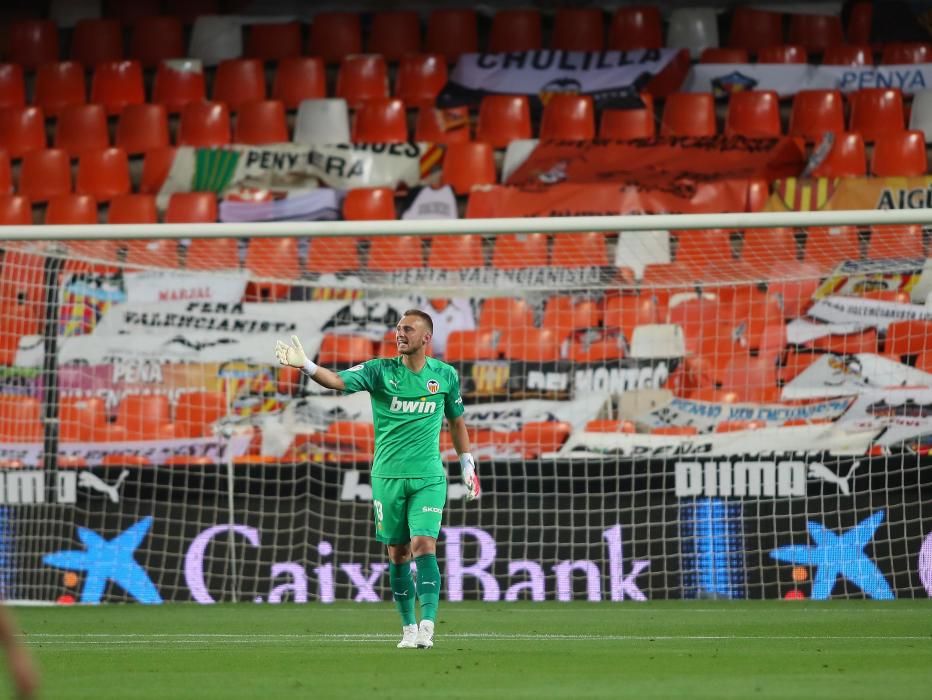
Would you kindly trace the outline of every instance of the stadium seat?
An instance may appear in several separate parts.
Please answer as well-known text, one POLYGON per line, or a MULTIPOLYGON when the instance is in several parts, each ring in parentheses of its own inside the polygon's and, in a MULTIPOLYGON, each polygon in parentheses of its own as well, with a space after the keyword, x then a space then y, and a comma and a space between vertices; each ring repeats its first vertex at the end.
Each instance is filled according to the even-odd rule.
POLYGON ((616 9, 610 25, 607 49, 614 50, 658 49, 663 46, 662 22, 660 12, 656 6, 646 5, 639 6, 623 6, 616 9))
MULTIPOLYGON (((169 198, 165 213, 165 223, 215 223, 218 218, 218 210, 217 195, 212 192, 175 192, 169 198)), ((209 250, 209 246, 218 239, 192 239, 191 245, 200 241, 207 244, 205 251, 209 250)))
POLYGON ((156 71, 153 86, 152 102, 164 104, 169 113, 174 114, 181 112, 185 105, 192 102, 203 102, 206 98, 205 76, 200 61, 192 60, 161 62, 156 71))
POLYGON ((584 428, 586 432, 634 433, 637 433, 636 424, 632 421, 628 420, 608 419, 595 419, 587 422, 584 428))
POLYGON ((901 90, 893 88, 863 88, 855 92, 849 94, 850 113, 849 118, 849 131, 860 132, 866 142, 875 141, 880 135, 904 130, 904 108, 901 90))
POLYGON ((33 103, 43 111, 45 115, 54 117, 58 115, 65 106, 85 103, 87 98, 84 68, 76 62, 43 63, 36 71, 33 103))
POLYGON ((115 145, 123 149, 130 155, 139 155, 154 149, 164 148, 170 145, 167 110, 164 105, 156 103, 147 103, 138 105, 128 105, 121 113, 116 127, 115 145))
POLYGON ((464 362, 471 362, 477 360, 494 360, 499 358, 499 352, 496 345, 497 331, 490 329, 470 329, 468 330, 454 330, 448 335, 444 355, 444 360, 449 363, 464 362))
POLYGON ((575 51, 603 51, 605 43, 605 33, 603 13, 600 7, 573 8, 567 7, 556 8, 551 39, 551 48, 556 50, 575 51))
POLYGON ((679 325, 683 330, 687 352, 694 352, 698 349, 700 340, 711 332, 715 334, 722 325, 732 320, 730 307, 722 304, 716 299, 711 299, 703 297, 694 297, 678 304, 669 309, 667 323, 679 325))
POLYGON ((806 229, 805 261, 826 268, 831 268, 846 260, 857 260, 861 259, 859 236, 856 228, 852 226, 843 226, 839 227, 810 227, 806 229))
POLYGON ((873 2, 870 0, 860 0, 852 3, 850 7, 847 30, 847 38, 850 43, 859 44, 866 44, 870 43, 872 30, 873 16, 873 2))
POLYGON ((320 237, 311 239, 306 266, 308 272, 318 274, 325 274, 358 270, 361 266, 357 240, 353 237, 320 237))
POLYGON ((748 229, 744 230, 741 252, 741 259, 762 275, 766 275, 773 270, 775 264, 795 262, 798 258, 794 231, 789 228, 769 228, 767 229, 748 229))
POLYGON ((479 49, 477 12, 473 9, 459 8, 438 8, 432 10, 428 16, 425 46, 425 50, 433 54, 442 54, 448 63, 454 62, 464 53, 477 53, 479 49))
POLYGON ((572 425, 564 421, 534 421, 525 423, 520 430, 519 443, 524 446, 525 459, 535 459, 545 453, 557 452, 567 440, 572 431, 572 425))
POLYGON ((639 325, 659 323, 663 321, 655 297, 647 292, 639 294, 619 294, 608 296, 604 303, 603 326, 608 329, 613 328, 620 329, 626 339, 630 341, 633 335, 634 328, 639 325))
POLYGON ((575 268, 593 266, 606 266, 610 265, 607 254, 605 233, 600 232, 564 233, 555 235, 552 248, 550 264, 555 267, 575 268))
POLYGON ((467 106, 445 109, 439 109, 425 105, 418 110, 415 127, 415 141, 439 144, 462 143, 470 140, 470 118, 467 106))
POLYGON ((534 363, 555 362, 561 359, 561 344, 565 336, 560 335, 555 328, 537 328, 530 326, 513 325, 504 327, 498 346, 506 359, 534 363))
POLYGON ((727 47, 708 47, 702 51, 699 59, 699 63, 704 64, 745 64, 750 63, 750 58, 747 50, 743 48, 727 47))
MULTIPOLYGON (((297 239, 292 237, 281 237, 279 238, 251 238, 247 250, 245 265, 248 270, 258 277, 296 281, 301 273, 299 252, 297 239)), ((287 297, 290 292, 290 283, 250 282, 247 286, 245 298, 250 301, 280 300, 287 297)))
POLYGON ((845 131, 844 116, 844 106, 841 93, 837 90, 801 90, 794 95, 789 122, 788 135, 804 138, 808 141, 819 141, 827 131, 838 134, 845 131))
POLYGON ((512 141, 518 139, 527 139, 532 137, 532 131, 529 101, 526 95, 505 95, 491 94, 483 97, 479 109, 476 136, 476 140, 489 143, 495 149, 503 149, 512 141))
POLYGON ((802 46, 794 44, 781 44, 781 45, 761 47, 757 54, 757 62, 760 64, 804 64, 808 62, 808 55, 806 49, 802 46))
POLYGON ((44 149, 46 145, 45 119, 42 109, 38 107, 28 106, 24 107, 9 107, 0 109, 0 146, 12 159, 17 160, 29 152, 44 149))
POLYGON ((13 442, 17 443, 41 441, 43 433, 42 416, 42 407, 39 399, 30 396, 10 395, 2 394, 0 398, 0 442, 13 442))
POLYGON ((381 54, 389 62, 397 62, 406 54, 418 54, 421 50, 421 35, 420 20, 417 12, 409 10, 396 10, 392 11, 378 11, 373 13, 368 42, 368 52, 374 54, 381 54))
POLYGON ((873 353, 878 353, 878 335, 876 329, 871 328, 863 331, 840 335, 828 335, 817 338, 807 343, 806 347, 825 352, 830 352, 838 354, 873 353))
MULTIPOLYGON (((239 242, 236 238, 222 238, 206 239, 196 238, 191 240, 190 244, 183 250, 184 266, 187 270, 236 271, 241 269, 239 242)), ((216 222, 216 217, 208 222, 210 223, 216 222)), ((200 194, 213 194, 211 193, 196 193, 200 194)))
POLYGON ((66 107, 62 110, 56 122, 54 147, 66 150, 72 158, 76 158, 86 151, 103 149, 110 146, 106 112, 101 104, 77 104, 66 107))
POLYGON ((117 410, 115 427, 125 429, 127 437, 131 440, 148 440, 174 438, 174 427, 171 420, 171 409, 167 394, 126 394, 121 400, 117 410))
POLYGON ((686 436, 698 434, 698 429, 694 426, 661 426, 650 429, 650 434, 655 435, 678 436, 686 436))
POLYGON ((881 64, 917 64, 932 62, 932 44, 924 42, 886 42, 883 47, 881 59, 881 64))
POLYGON ((384 98, 389 96, 387 65, 384 58, 377 54, 358 54, 345 57, 342 61, 337 75, 336 86, 336 96, 345 99, 351 108, 356 108, 363 100, 375 98, 384 98))
POLYGON ((179 146, 209 147, 225 145, 231 142, 230 116, 227 105, 221 102, 190 102, 183 107, 178 129, 177 142, 179 146))
POLYGON ((718 433, 731 432, 760 429, 767 426, 766 421, 760 420, 725 420, 717 423, 715 427, 714 432, 718 433))
POLYGON ((355 12, 322 12, 315 15, 310 29, 308 54, 320 57, 328 64, 338 64, 347 56, 362 53, 362 37, 359 14, 355 12))
POLYGON ((828 48, 835 45, 844 43, 844 35, 840 17, 836 15, 798 13, 790 15, 789 38, 790 43, 802 45, 807 51, 818 53, 824 52, 828 48))
POLYGON ((932 322, 920 320, 908 320, 890 323, 887 328, 885 349, 886 353, 899 356, 924 354, 932 350, 932 322))
POLYGON ((189 438, 208 437, 213 435, 213 424, 228 414, 228 401, 223 391, 192 391, 180 394, 176 402, 174 423, 176 436, 189 438))
POLYGON ((285 59, 300 57, 302 53, 302 31, 301 24, 296 21, 286 22, 256 23, 248 26, 244 50, 244 57, 258 59, 262 61, 278 61, 285 59))
POLYGON ((408 107, 415 107, 427 104, 434 104, 436 97, 447 82, 447 68, 445 57, 441 54, 408 54, 401 57, 396 75, 395 90, 395 96, 401 98, 408 107))
POLYGON ((186 55, 184 43, 183 27, 181 21, 176 16, 154 16, 142 17, 134 22, 129 48, 129 58, 139 61, 145 69, 158 68, 164 60, 179 59, 186 55))
POLYGON ((303 100, 326 98, 326 75, 325 66, 321 57, 289 57, 279 61, 276 68, 272 88, 272 100, 282 100, 287 110, 295 110, 303 100))
POLYGON ((718 18, 714 9, 701 7, 695 8, 676 8, 670 11, 668 18, 668 26, 665 46, 672 48, 687 49, 693 58, 698 58, 704 48, 720 45, 718 33, 718 18))
POLYGON ((175 148, 170 148, 155 149, 148 152, 144 155, 142 171, 138 187, 139 192, 145 194, 154 194, 158 193, 170 170, 175 156, 175 148))
POLYGON ((545 267, 548 263, 548 235, 540 233, 531 233, 529 234, 505 234, 495 237, 492 260, 493 267, 500 269, 517 269, 531 267, 545 267))
POLYGON ((233 138, 234 143, 257 145, 277 143, 286 143, 290 141, 288 130, 284 103, 277 100, 259 100, 242 103, 236 116, 233 138))
POLYGON ((669 95, 665 103, 661 125, 661 136, 714 136, 717 132, 714 97, 711 93, 674 93, 669 95))
POLYGON ((372 98, 361 101, 354 115, 351 138, 354 143, 404 143, 408 141, 406 112, 404 102, 398 98, 372 98))
POLYGON ((13 194, 13 187, 12 168, 9 156, 5 151, 0 150, 0 196, 5 195, 13 194))
POLYGON ((495 12, 488 40, 488 53, 499 53, 527 51, 542 48, 542 22, 540 12, 536 9, 500 9, 495 12))
POLYGON ((424 263, 423 257, 422 238, 414 236, 386 237, 382 236, 371 239, 367 266, 368 270, 378 272, 392 272, 423 267, 424 263))
POLYGON ((456 194, 461 195, 468 194, 474 185, 496 184, 496 174, 493 150, 490 144, 482 142, 465 142, 463 143, 451 143, 447 145, 442 168, 442 184, 451 186, 456 194))
POLYGON ((690 267, 697 272, 705 272, 708 268, 718 266, 732 266, 733 256, 731 242, 732 235, 731 231, 720 229, 705 229, 701 230, 681 230, 676 233, 676 248, 675 263, 690 267))
POLYGON ((870 45, 862 45, 840 44, 826 48, 822 61, 823 65, 858 66, 868 66, 873 65, 873 57, 870 45))
POLYGON ((741 48, 753 53, 765 48, 783 44, 783 13, 761 10, 746 6, 740 5, 735 7, 732 16, 729 34, 728 47, 741 48))
POLYGON ((148 239, 134 239, 125 241, 125 260, 128 265, 155 266, 165 268, 174 268, 178 266, 178 245, 176 240, 147 238, 148 239))
POLYGON ((374 427, 372 423, 355 422, 342 420, 338 420, 330 423, 327 428, 325 436, 325 442, 342 451, 350 452, 354 461, 364 455, 372 456, 374 448, 374 427))
POLYGON ((864 176, 867 171, 867 167, 864 140, 860 133, 837 133, 835 137, 835 141, 825 160, 812 171, 812 175, 816 177, 853 177, 864 176))
POLYGON ((72 194, 67 194, 51 198, 48 203, 46 210, 44 223, 48 225, 93 224, 98 224, 98 211, 96 199, 88 195, 72 194))
POLYGON ((266 99, 266 87, 263 63, 257 59, 228 59, 220 62, 215 72, 212 94, 212 100, 226 103, 232 112, 237 112, 244 103, 255 101, 261 101, 266 99))
POLYGON ((325 333, 321 341, 317 362, 326 367, 334 366, 341 367, 350 366, 367 361, 372 358, 374 349, 372 340, 366 336, 339 333, 325 333))
POLYGON ((602 310, 598 302, 585 299, 577 301, 570 295, 558 295, 552 297, 547 301, 540 327, 553 329, 560 338, 566 337, 569 333, 579 330, 596 329, 602 322, 602 310))
POLYGON ((778 137, 782 134, 778 94, 774 91, 762 91, 751 90, 735 92, 729 99, 725 127, 725 136, 770 137, 778 137))
POLYGON ((117 20, 108 18, 88 18, 77 21, 71 36, 71 59, 83 65, 87 68, 92 68, 100 63, 118 61, 124 59, 124 53, 121 23, 117 20))
POLYGON ((563 94, 559 93, 551 96, 542 113, 539 136, 540 140, 590 140, 595 138, 595 118, 593 101, 590 95, 563 94))
POLYGON ((778 368, 778 381, 784 385, 788 383, 798 376, 822 356, 809 350, 804 350, 790 349, 786 353, 781 363, 778 368))
POLYGON ((776 385, 777 372, 774 360, 769 357, 754 357, 737 355, 731 359, 722 380, 721 389, 738 394, 735 400, 766 403, 779 400, 779 390, 776 385))
POLYGON ((433 236, 431 243, 427 266, 430 268, 440 270, 454 270, 474 268, 481 268, 485 265, 482 241, 482 236, 468 234, 466 235, 451 235, 433 236))
POLYGON ((125 194, 114 197, 110 202, 108 209, 108 224, 147 224, 158 223, 158 214, 155 197, 150 194, 125 194))
POLYGON ((909 129, 922 131, 927 142, 932 142, 932 90, 918 91, 914 94, 910 111, 909 129))
POLYGON ((614 361, 625 357, 625 347, 623 339, 619 336, 609 336, 601 339, 590 341, 584 337, 572 340, 568 352, 568 358, 571 362, 584 364, 589 363, 605 364, 607 362, 614 361))
POLYGON ((513 297, 491 297, 484 300, 479 313, 478 322, 479 328, 501 331, 505 329, 516 327, 534 327, 534 313, 527 300, 523 298, 513 297))
POLYGON ((651 139, 655 137, 656 129, 653 97, 647 93, 642 93, 640 97, 644 104, 644 108, 628 109, 602 109, 599 129, 599 138, 620 140, 643 139, 651 139))
POLYGON ((9 107, 18 108, 25 106, 25 85, 22 68, 20 65, 8 63, 0 63, 0 109, 9 107))
POLYGON ((86 397, 62 396, 59 400, 59 439, 64 442, 89 442, 97 440, 106 429, 108 422, 104 400, 99 397, 86 397))
POLYGON ((118 61, 98 64, 94 70, 92 81, 90 101, 104 105, 109 115, 118 115, 126 105, 144 103, 145 99, 142 68, 138 61, 118 61))
POLYGON ((34 203, 44 202, 53 197, 70 193, 72 189, 72 182, 70 160, 68 153, 62 149, 31 150, 23 156, 20 174, 18 193, 26 197, 34 203))
POLYGON ((9 27, 8 33, 7 58, 10 62, 21 65, 25 71, 34 70, 43 63, 51 63, 59 60, 59 33, 57 25, 51 20, 32 19, 14 22, 9 27))
POLYGON ((343 213, 344 219, 352 221, 385 220, 396 220, 396 215, 393 189, 385 187, 378 187, 374 188, 355 188, 348 191, 343 202, 343 213))
POLYGON ((932 351, 927 351, 917 354, 916 356, 914 365, 916 369, 928 373, 932 373, 932 351))
POLYGON ((921 131, 901 131, 881 135, 876 140, 870 161, 870 174, 878 177, 919 176, 927 174, 928 168, 926 153, 925 134, 921 131))
POLYGON ((128 193, 132 190, 129 169, 129 163, 127 153, 121 148, 108 148, 104 149, 85 151, 80 155, 75 183, 75 192, 79 194, 89 194, 101 202, 106 202, 119 195, 128 193))
POLYGON ((330 99, 309 99, 301 101, 295 118, 294 139, 296 143, 309 145, 320 144, 349 143, 350 139, 349 113, 347 102, 340 97, 330 99))
POLYGON ((925 257, 925 247, 922 227, 917 225, 883 226, 872 226, 867 252, 867 259, 907 259, 925 257))

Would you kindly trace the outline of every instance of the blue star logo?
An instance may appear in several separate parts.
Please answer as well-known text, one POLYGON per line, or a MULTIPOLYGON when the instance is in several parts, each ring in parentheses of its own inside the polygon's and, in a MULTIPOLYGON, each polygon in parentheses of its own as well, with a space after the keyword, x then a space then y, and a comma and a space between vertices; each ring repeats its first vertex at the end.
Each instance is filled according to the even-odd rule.
POLYGON ((112 581, 141 603, 152 604, 162 603, 162 598, 146 572, 132 556, 147 534, 152 523, 151 515, 138 522, 111 540, 107 540, 89 529, 79 527, 77 531, 78 539, 85 545, 85 550, 66 550, 44 555, 43 562, 48 565, 68 570, 86 572, 84 584, 80 599, 80 603, 100 603, 108 581, 112 581))
POLYGON ((810 520, 807 525, 808 532, 815 545, 793 545, 780 547, 770 552, 770 558, 792 564, 817 566, 811 594, 812 600, 823 600, 828 599, 839 575, 857 585, 869 597, 887 601, 895 597, 893 591, 877 566, 864 552, 884 518, 883 510, 874 513, 849 530, 838 535, 816 522, 810 520))

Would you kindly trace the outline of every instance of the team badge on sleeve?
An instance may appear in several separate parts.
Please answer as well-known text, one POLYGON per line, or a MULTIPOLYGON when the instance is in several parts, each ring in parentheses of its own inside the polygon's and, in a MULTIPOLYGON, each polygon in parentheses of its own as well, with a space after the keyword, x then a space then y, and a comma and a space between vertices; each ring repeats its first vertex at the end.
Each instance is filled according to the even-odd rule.
POLYGON ((429 379, 426 385, 428 391, 432 394, 436 394, 440 389, 440 385, 438 381, 434 379, 429 379))

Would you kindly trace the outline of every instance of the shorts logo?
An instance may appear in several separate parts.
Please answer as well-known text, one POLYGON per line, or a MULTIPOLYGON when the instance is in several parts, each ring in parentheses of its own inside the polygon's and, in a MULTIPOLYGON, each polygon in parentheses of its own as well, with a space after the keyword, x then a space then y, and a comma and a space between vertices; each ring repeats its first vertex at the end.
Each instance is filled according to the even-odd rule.
POLYGON ((426 385, 427 389, 431 394, 435 394, 439 391, 440 387, 439 382, 434 379, 429 379, 426 385))
POLYGON ((422 512, 438 513, 442 513, 442 508, 423 506, 422 508, 422 512))

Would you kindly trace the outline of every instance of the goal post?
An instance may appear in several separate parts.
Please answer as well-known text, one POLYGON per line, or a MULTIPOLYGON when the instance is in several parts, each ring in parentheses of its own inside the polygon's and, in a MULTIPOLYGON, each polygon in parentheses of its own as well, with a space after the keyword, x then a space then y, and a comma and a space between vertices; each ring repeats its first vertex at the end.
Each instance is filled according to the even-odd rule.
POLYGON ((932 593, 929 443, 932 435, 932 275, 927 268, 928 215, 918 209, 598 217, 76 226, 8 226, 0 229, 0 348, 2 367, 0 439, 0 588, 9 600, 68 603, 198 601, 315 602, 388 600, 385 555, 373 537, 368 467, 373 447, 372 415, 367 395, 336 396, 274 361, 274 341, 296 335, 320 364, 338 369, 395 353, 392 330, 405 309, 420 307, 435 318, 431 353, 458 369, 484 492, 479 504, 466 504, 451 439, 442 432, 440 446, 451 476, 440 544, 445 599, 637 601, 664 598, 739 598, 924 597, 932 593))

